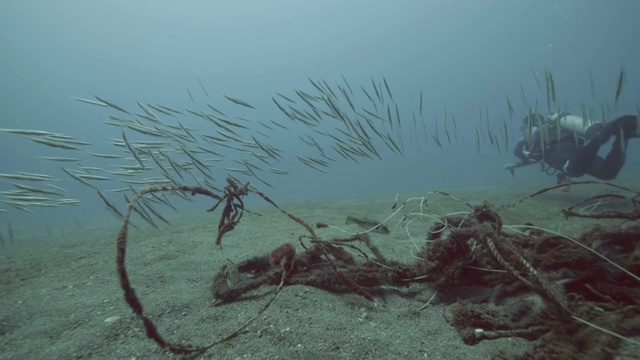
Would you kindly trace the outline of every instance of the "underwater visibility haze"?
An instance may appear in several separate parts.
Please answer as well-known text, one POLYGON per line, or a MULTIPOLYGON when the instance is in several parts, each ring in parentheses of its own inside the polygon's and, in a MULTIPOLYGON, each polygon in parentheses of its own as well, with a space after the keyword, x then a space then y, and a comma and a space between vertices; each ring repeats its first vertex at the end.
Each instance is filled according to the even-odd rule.
MULTIPOLYGON (((436 189, 456 194, 455 189, 484 188, 499 197, 520 196, 557 184, 554 171, 533 166, 517 169, 513 174, 502 167, 517 160, 512 149, 522 134, 522 119, 532 111, 545 115, 563 111, 606 123, 624 114, 640 114, 640 49, 638 45, 640 2, 631 0, 601 1, 558 0, 302 1, 154 1, 6 0, 0 4, 0 212, 1 255, 6 262, 38 248, 64 245, 69 238, 97 241, 82 231, 109 225, 106 242, 114 239, 132 197, 148 186, 194 186, 222 195, 229 185, 250 185, 283 208, 288 204, 310 216, 313 210, 331 212, 333 207, 320 202, 337 200, 335 219, 323 227, 342 226, 354 230, 356 223, 379 231, 375 236, 396 236, 399 227, 376 225, 405 200, 436 189), (375 214, 338 212, 371 196, 385 209, 375 214)), ((200 198, 190 202, 189 190, 181 193, 144 195, 132 218, 138 234, 166 234, 176 222, 175 213, 204 213, 212 204, 200 198)), ((629 139, 625 164, 617 178, 627 187, 640 177, 640 139, 629 139)), ((285 275, 291 273, 294 250, 279 247, 275 263, 285 275)), ((261 209, 267 204, 259 196, 250 196, 233 210, 261 209)), ((225 200, 240 201, 228 193, 209 227, 208 250, 214 247, 215 227, 225 200)), ((417 357, 416 352, 386 354, 373 352, 363 356, 417 357)), ((125 355, 143 356, 149 348, 126 347, 125 355)), ((349 290, 369 300, 367 292, 343 279, 349 290)), ((253 250, 247 242, 244 248, 225 250, 238 256, 253 250)), ((577 193, 560 194, 560 201, 578 202, 577 193)), ((68 349, 49 354, 54 358, 71 356, 68 349)), ((107 356, 108 345, 92 354, 107 356)), ((27 354, 14 349, 7 359, 27 354)), ((12 330, 0 333, 8 344, 12 330)), ((225 218, 231 229, 243 226, 225 218)), ((288 240, 280 238, 266 243, 277 245, 288 240)), ((306 277, 297 284, 315 286, 306 277)), ((142 326, 134 318, 126 328, 142 326)), ((486 200, 478 190, 473 200, 486 200)), ((117 278, 106 264, 107 277, 117 278)), ((284 274, 276 294, 286 285, 284 274)), ((119 292, 114 299, 124 305, 119 292)), ((133 316, 125 310, 118 317, 133 316)))
MULTIPOLYGON (((2 173, 18 171, 51 174, 59 185, 83 202, 81 209, 39 209, 50 216, 69 210, 77 217, 105 207, 92 190, 68 177, 60 168, 75 165, 47 160, 43 156, 80 158, 82 166, 117 170, 117 160, 92 157, 89 153, 110 153, 126 156, 111 140, 121 138, 121 127, 104 124, 108 117, 126 115, 113 109, 82 104, 73 97, 93 99, 96 95, 134 113, 144 113, 136 102, 165 105, 183 112, 177 117, 159 114, 163 121, 183 124, 206 146, 225 156, 223 161, 208 164, 218 185, 226 176, 225 167, 242 167, 229 158, 252 157, 206 141, 201 134, 217 135, 218 125, 184 110, 204 111, 220 117, 207 103, 242 125, 240 138, 252 142, 251 135, 283 151, 273 167, 251 158, 255 166, 282 168, 290 173, 285 176, 263 173, 272 197, 282 200, 400 192, 418 192, 442 186, 517 183, 545 179, 530 168, 512 179, 500 166, 512 159, 512 146, 520 135, 521 118, 532 108, 546 112, 545 71, 553 74, 558 107, 577 114, 584 105, 593 107, 599 119, 603 103, 609 119, 624 113, 635 113, 639 87, 633 74, 640 55, 633 45, 638 26, 631 16, 638 5, 632 1, 618 1, 611 5, 595 2, 569 1, 510 1, 341 2, 272 1, 260 2, 188 2, 181 5, 158 2, 7 1, 2 6, 2 93, 2 128, 37 129, 72 136, 91 144, 78 151, 63 150, 32 142, 24 136, 2 133, 2 173), (315 97, 318 93, 309 80, 328 85, 338 98, 341 111, 357 116, 338 89, 346 89, 360 113, 377 122, 388 121, 387 104, 400 129, 386 123, 374 124, 404 146, 403 154, 396 154, 360 119, 380 156, 360 157, 357 163, 338 154, 330 147, 337 142, 322 133, 339 136, 340 121, 325 115, 321 122, 307 127, 283 114, 271 99, 290 106, 278 93, 295 100, 299 111, 312 111, 294 91, 301 90, 315 97), (315 138, 331 158, 326 174, 308 168, 296 156, 318 156, 318 151, 299 138, 315 138), (628 77, 620 103, 613 107, 617 76, 623 66, 628 77), (230 102, 224 95, 242 99, 256 108, 250 109, 230 102), (376 86, 383 96, 378 108, 366 96, 376 96, 376 86), (384 120, 374 119, 359 109, 377 112, 384 120), (490 143, 487 130, 492 130, 500 149, 490 143), (382 80, 386 80, 394 98, 388 96, 382 80), (476 131, 480 131, 480 153, 476 148, 476 131), (443 147, 432 140, 437 134, 443 147), (508 112, 507 96, 514 111, 508 112), (272 124, 274 120, 288 129, 272 124)), ((636 156, 630 156, 622 174, 633 172, 640 163, 636 156)), ((125 128, 133 142, 139 139, 162 140, 125 128)), ((116 181, 99 184, 102 189, 118 188, 116 181)), ((4 190, 12 189, 11 181, 3 182, 4 190)), ((153 126, 153 121, 129 118, 153 126)))

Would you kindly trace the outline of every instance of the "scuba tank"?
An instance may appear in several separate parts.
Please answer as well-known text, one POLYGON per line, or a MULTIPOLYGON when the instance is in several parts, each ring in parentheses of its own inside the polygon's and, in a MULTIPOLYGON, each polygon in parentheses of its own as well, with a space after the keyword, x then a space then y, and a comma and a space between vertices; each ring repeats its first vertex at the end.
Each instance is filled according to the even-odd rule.
POLYGON ((604 129, 604 124, 601 122, 596 122, 588 118, 584 118, 566 113, 556 113, 549 116, 547 120, 551 123, 554 123, 564 132, 589 140, 596 136, 600 131, 604 129))
POLYGON ((590 119, 577 116, 564 112, 551 114, 546 118, 536 113, 531 113, 523 118, 522 123, 523 137, 525 141, 525 149, 522 151, 527 155, 532 152, 536 153, 539 152, 544 153, 548 145, 557 143, 561 139, 568 137, 573 138, 576 143, 581 143, 585 140, 590 140, 604 129, 604 123, 600 122, 595 122, 590 119))

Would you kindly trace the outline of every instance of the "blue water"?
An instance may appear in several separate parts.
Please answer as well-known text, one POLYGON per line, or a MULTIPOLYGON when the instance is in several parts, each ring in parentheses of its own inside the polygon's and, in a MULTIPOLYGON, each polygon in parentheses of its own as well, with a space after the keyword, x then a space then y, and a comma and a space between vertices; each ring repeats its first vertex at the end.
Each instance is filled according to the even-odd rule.
MULTIPOLYGON (((50 162, 39 156, 65 156, 82 158, 81 165, 113 170, 124 161, 92 157, 90 152, 130 155, 112 145, 112 139, 121 139, 122 128, 103 123, 110 115, 123 116, 115 110, 77 102, 72 97, 94 99, 95 94, 133 112, 141 112, 135 101, 210 112, 207 102, 249 128, 240 135, 250 141, 252 135, 281 150, 283 157, 271 166, 290 171, 286 176, 267 173, 268 166, 253 158, 252 163, 265 168, 261 175, 273 188, 244 176, 276 201, 372 194, 418 194, 427 190, 493 184, 500 186, 554 180, 534 167, 519 169, 513 178, 501 165, 515 160, 498 130, 508 123, 507 139, 511 145, 519 138, 519 121, 531 106, 546 112, 545 71, 552 73, 559 107, 580 114, 581 105, 592 106, 599 118, 603 105, 609 120, 619 114, 636 113, 640 96, 638 35, 640 3, 632 0, 610 2, 550 0, 448 1, 187 1, 6 1, 0 3, 0 127, 44 130, 73 136, 93 144, 81 151, 61 150, 34 143, 21 135, 0 133, 0 173, 22 171, 49 174, 60 178, 54 184, 70 191, 65 196, 82 200, 81 206, 58 208, 33 208, 37 215, 25 213, 0 203, 9 213, 0 213, 0 224, 13 222, 15 231, 24 219, 37 228, 97 216, 110 216, 95 191, 75 181, 61 171, 60 166, 75 168, 75 164, 50 162), (372 79, 390 104, 382 79, 387 81, 400 114, 402 130, 397 133, 404 143, 404 155, 396 155, 378 138, 373 143, 383 159, 358 158, 358 163, 344 159, 331 148, 331 139, 313 130, 338 135, 339 120, 329 118, 314 128, 290 121, 271 101, 279 93, 296 100, 297 107, 307 109, 294 90, 318 94, 307 78, 326 81, 334 91, 345 86, 343 76, 354 91, 357 107, 373 108, 360 87, 373 94, 372 79), (323 174, 304 165, 296 156, 318 156, 318 152, 297 137, 307 135, 319 140, 333 161, 323 174), (423 118, 430 135, 438 128, 442 149, 420 131, 414 135, 412 115, 418 112, 421 91, 423 95, 423 118), (500 140, 501 152, 483 137, 479 153, 475 143, 476 130, 485 133, 489 127, 500 140), (623 66, 627 79, 619 102, 614 106, 617 78, 623 66), (448 121, 451 143, 445 139, 443 115, 446 107, 447 117, 454 116, 457 130, 448 121), (228 101, 224 95, 242 99, 257 109, 249 109, 228 101), (268 124, 271 119, 287 126, 288 130, 260 126, 258 120, 268 124), (509 97, 516 115, 510 117, 505 97, 509 97), (269 136, 256 136, 255 129, 269 136)), ((248 156, 226 148, 219 148, 200 142, 223 155, 223 161, 211 164, 212 174, 219 186, 227 174, 223 167, 241 167, 232 160, 248 156)), ((163 118, 174 125, 178 121, 196 134, 214 134, 216 126, 200 117, 163 118)), ((640 141, 632 141, 621 177, 640 175, 640 141)), ((117 181, 93 183, 103 191, 124 186, 117 181)), ((128 137, 133 140, 158 140, 127 130, 128 137)), ((1 179, 0 191, 14 190, 11 180, 1 179)), ((121 195, 108 195, 120 209, 126 205, 121 195)), ((348 113, 350 106, 343 100, 339 107, 348 113)))

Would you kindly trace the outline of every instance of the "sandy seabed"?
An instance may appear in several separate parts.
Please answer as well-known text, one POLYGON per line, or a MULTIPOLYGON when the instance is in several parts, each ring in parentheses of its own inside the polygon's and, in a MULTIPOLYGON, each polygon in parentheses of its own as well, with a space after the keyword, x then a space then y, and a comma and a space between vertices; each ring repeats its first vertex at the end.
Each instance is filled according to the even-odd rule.
MULTIPOLYGON (((124 301, 115 266, 115 239, 120 225, 112 219, 104 219, 109 225, 67 231, 63 239, 53 239, 41 235, 20 239, 20 243, 3 249, 0 261, 0 359, 61 359, 84 358, 109 359, 156 359, 181 358, 163 350, 145 336, 144 327, 124 301)), ((215 359, 488 359, 502 350, 509 354, 521 354, 531 345, 527 340, 512 338, 485 341, 473 346, 464 344, 455 329, 444 320, 449 303, 436 301, 418 312, 423 303, 416 299, 427 285, 415 284, 405 288, 387 287, 374 291, 375 303, 349 292, 338 294, 307 286, 285 286, 266 312, 237 337, 216 346, 197 358, 215 359)), ((269 205, 251 206, 238 227, 224 237, 222 249, 214 245, 219 213, 209 214, 199 205, 187 213, 164 213, 173 226, 163 225, 158 232, 134 217, 140 230, 130 229, 127 264, 131 280, 148 316, 155 321, 161 335, 172 342, 204 345, 226 335, 256 314, 272 296, 274 286, 264 286, 234 302, 215 307, 210 288, 212 276, 222 265, 269 253, 283 243, 290 242, 302 251, 297 239, 307 231, 269 205)), ((560 210, 584 198, 610 189, 601 185, 588 185, 566 193, 555 190, 528 200, 512 209, 498 211, 505 224, 520 224, 528 222, 575 237, 595 221, 587 219, 563 219, 560 210)), ((394 194, 377 197, 317 200, 280 204, 282 208, 312 224, 322 222, 353 232, 360 231, 355 225, 344 226, 347 214, 383 220, 390 214, 394 194)), ((496 206, 514 203, 548 184, 530 184, 517 187, 442 189, 475 206, 485 199, 496 206)), ((372 234, 372 241, 387 258, 413 263, 416 249, 403 226, 395 227, 400 219, 399 214, 388 222, 391 235, 372 234)), ((436 215, 469 209, 448 197, 430 194, 428 211, 436 215)), ((410 227, 413 238, 423 239, 432 221, 426 218, 410 227)), ((317 229, 317 234, 324 239, 348 236, 332 228, 317 229)), ((616 183, 636 189, 640 181, 636 178, 616 183)), ((409 197, 400 196, 398 204, 409 197)))

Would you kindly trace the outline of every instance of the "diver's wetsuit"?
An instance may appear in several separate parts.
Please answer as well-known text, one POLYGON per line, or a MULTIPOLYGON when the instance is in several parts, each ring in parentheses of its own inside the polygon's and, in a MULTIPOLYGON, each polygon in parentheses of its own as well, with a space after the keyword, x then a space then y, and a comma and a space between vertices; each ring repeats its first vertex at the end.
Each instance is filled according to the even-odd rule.
POLYGON ((625 115, 607 123, 605 129, 587 143, 581 138, 571 135, 563 136, 556 142, 548 145, 543 152, 541 146, 539 130, 535 130, 532 135, 532 150, 527 152, 526 140, 522 139, 515 145, 514 155, 520 159, 516 167, 528 165, 541 161, 560 172, 560 178, 564 175, 571 177, 579 177, 587 174, 602 180, 610 180, 615 179, 625 162, 625 157, 627 142, 630 138, 638 137, 636 115, 625 115), (609 153, 603 158, 597 155, 601 145, 607 142, 611 136, 615 136, 615 140, 609 153))

